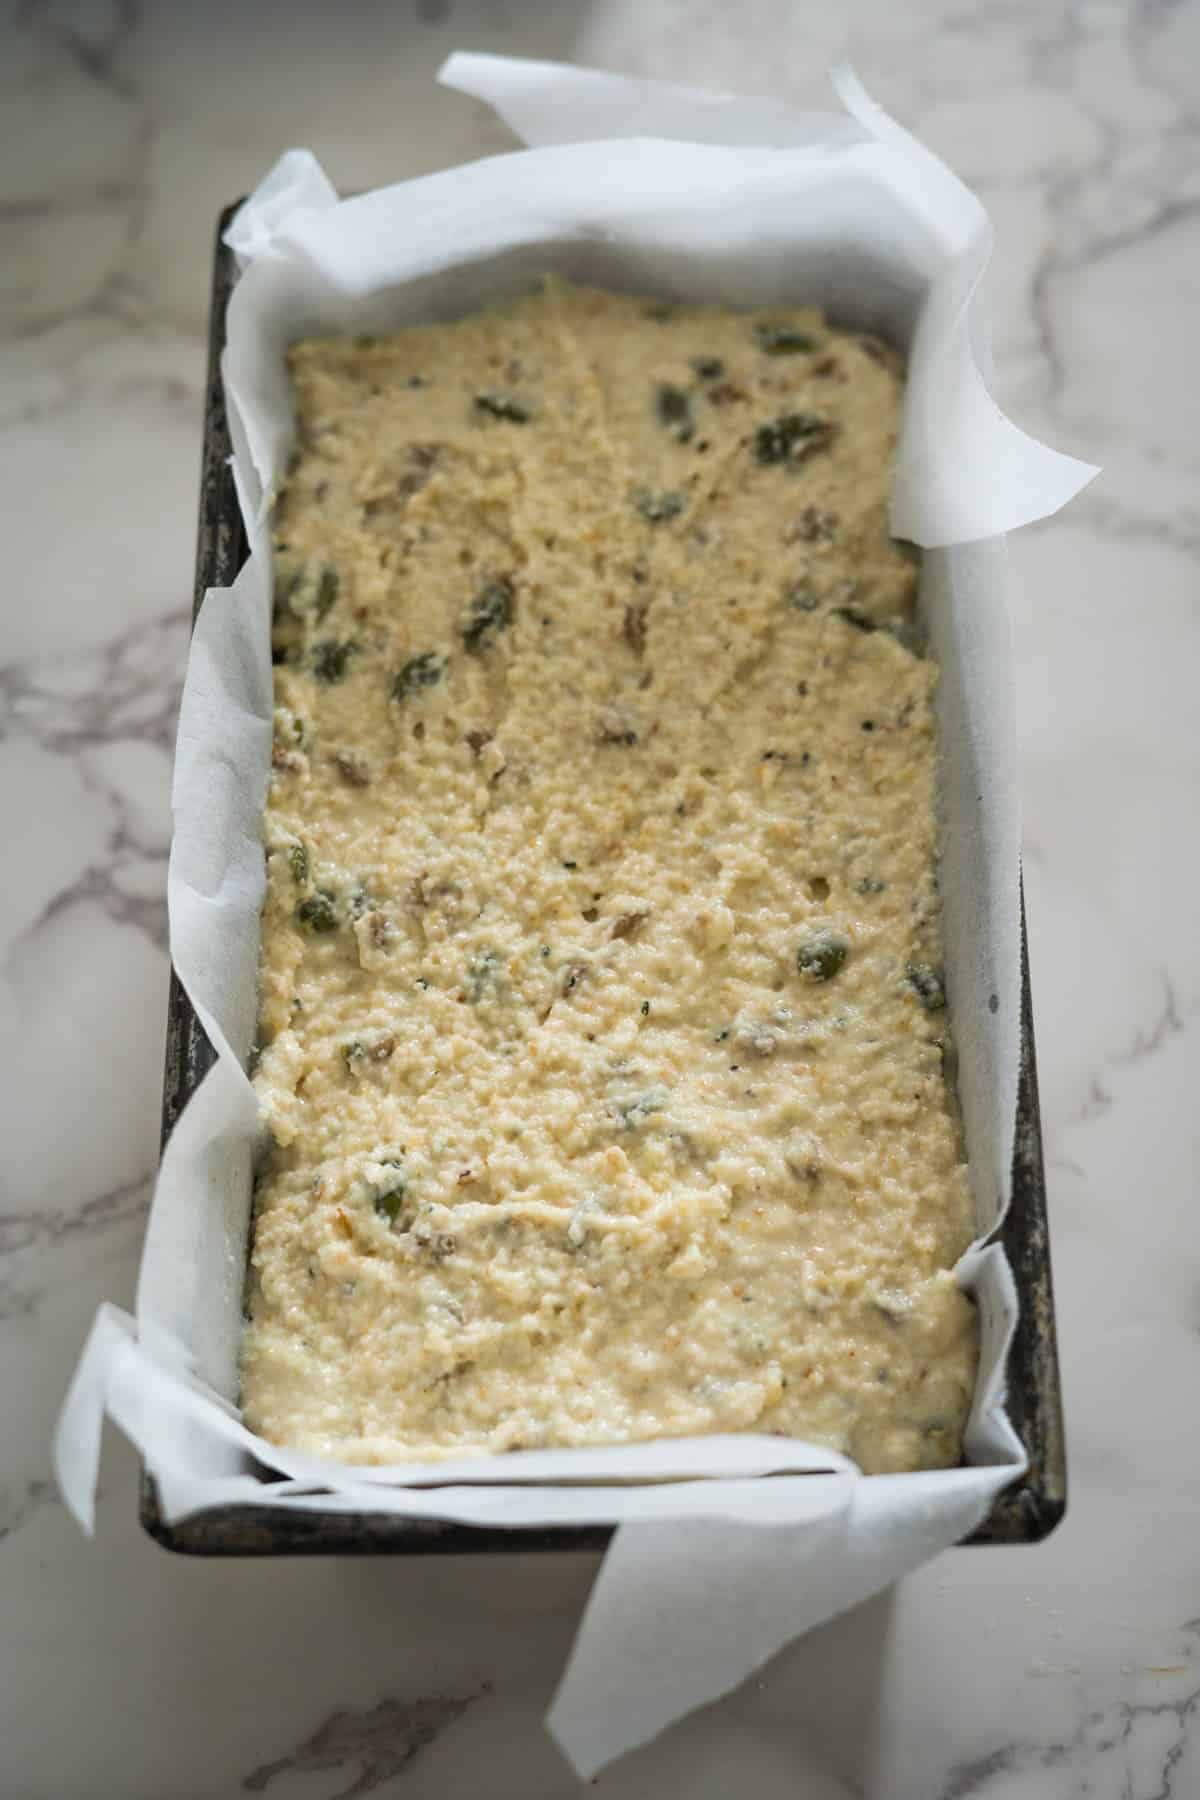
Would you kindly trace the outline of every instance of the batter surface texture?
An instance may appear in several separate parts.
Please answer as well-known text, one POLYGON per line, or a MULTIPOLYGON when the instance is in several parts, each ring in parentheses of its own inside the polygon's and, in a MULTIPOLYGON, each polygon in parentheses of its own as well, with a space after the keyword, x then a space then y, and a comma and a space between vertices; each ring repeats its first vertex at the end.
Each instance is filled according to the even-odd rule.
POLYGON ((913 626, 915 559, 887 535, 887 499, 904 372, 883 344, 829 329, 815 312, 679 307, 554 284, 496 311, 375 340, 305 340, 289 353, 298 411, 297 453, 276 510, 275 746, 268 808, 257 1087, 273 1143, 258 1183, 242 1377, 246 1421, 270 1440, 360 1463, 750 1429, 796 1435, 849 1452, 870 1472, 957 1462, 977 1359, 974 1311, 949 1272, 973 1230, 956 1101, 943 1073, 946 1033, 936 875, 934 681, 913 626))

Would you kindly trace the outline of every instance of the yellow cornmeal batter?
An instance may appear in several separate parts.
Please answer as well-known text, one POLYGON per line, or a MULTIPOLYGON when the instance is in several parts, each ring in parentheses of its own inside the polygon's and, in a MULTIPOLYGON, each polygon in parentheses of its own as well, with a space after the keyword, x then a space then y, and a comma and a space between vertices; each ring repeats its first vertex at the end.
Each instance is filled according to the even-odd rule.
POLYGON ((849 1452, 869 1472, 955 1463, 976 1363, 975 1313, 949 1272, 972 1232, 956 1102, 942 1072, 946 1035, 935 868, 934 665, 921 657, 912 622, 915 561, 888 536, 886 508, 903 373, 887 348, 792 308, 756 316, 551 285, 485 315, 372 340, 305 341, 289 355, 298 408, 298 451, 277 511, 276 742, 267 817, 258 1090, 274 1143, 259 1184, 242 1378, 246 1421, 269 1439, 358 1462, 728 1431, 789 1433, 849 1452))

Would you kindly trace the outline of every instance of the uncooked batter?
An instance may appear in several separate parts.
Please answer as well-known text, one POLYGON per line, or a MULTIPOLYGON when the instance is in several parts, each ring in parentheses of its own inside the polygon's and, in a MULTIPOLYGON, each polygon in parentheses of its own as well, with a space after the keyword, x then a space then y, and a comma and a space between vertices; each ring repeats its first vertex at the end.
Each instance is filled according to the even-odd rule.
POLYGON ((949 1271, 972 1233, 956 1101, 942 1071, 947 1041, 935 871, 935 676, 912 623, 916 562, 886 529, 903 370, 880 342, 830 330, 815 312, 677 307, 555 284, 498 311, 376 340, 307 340, 289 354, 298 408, 297 453, 276 513, 276 733, 266 839, 258 1090, 274 1144, 259 1182, 242 1376, 246 1421, 269 1439, 359 1463, 726 1431, 790 1433, 847 1451, 869 1472, 955 1463, 977 1358, 975 1315, 949 1271))

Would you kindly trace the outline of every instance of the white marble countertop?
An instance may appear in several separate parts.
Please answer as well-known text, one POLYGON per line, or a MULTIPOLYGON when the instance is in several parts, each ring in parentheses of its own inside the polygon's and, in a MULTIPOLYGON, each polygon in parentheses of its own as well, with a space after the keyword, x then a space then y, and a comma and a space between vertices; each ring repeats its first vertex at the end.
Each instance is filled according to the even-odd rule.
MULTIPOLYGON (((6 851, 0 892, 3 1173, 0 1183, 0 1577, 0 1791, 14 1800, 207 1800, 249 1791, 282 1800, 373 1794, 558 1800, 581 1789, 540 1723, 596 1566, 591 1556, 209 1564, 164 1556, 137 1527, 134 1457, 111 1433, 95 1544, 84 1542, 57 1501, 49 1472, 49 1431, 97 1301, 130 1302, 156 1147, 167 966, 163 901, 173 723, 187 640, 211 233, 215 217, 289 142, 310 142, 342 187, 366 186, 506 146, 484 110, 432 87, 432 70, 453 45, 586 59, 822 101, 836 8, 771 0, 611 0, 601 4, 420 0, 410 5, 33 0, 0 25, 0 438, 10 591, 0 627, 0 778, 6 851)), ((999 230, 993 284, 999 397, 1022 424, 1106 468, 1068 513, 1012 542, 1011 564, 1026 813, 1026 877, 1072 1477, 1068 1519, 1044 1547, 950 1552, 896 1589, 785 1651, 756 1680, 601 1775, 598 1794, 957 1800, 1185 1800, 1200 1794, 1200 1442, 1193 1427, 1200 1370, 1200 1234, 1197 1225, 1196 823, 1200 520, 1195 330, 1200 289, 1200 8, 1183 0, 924 0, 908 6, 859 6, 853 52, 876 95, 979 188, 999 230)))

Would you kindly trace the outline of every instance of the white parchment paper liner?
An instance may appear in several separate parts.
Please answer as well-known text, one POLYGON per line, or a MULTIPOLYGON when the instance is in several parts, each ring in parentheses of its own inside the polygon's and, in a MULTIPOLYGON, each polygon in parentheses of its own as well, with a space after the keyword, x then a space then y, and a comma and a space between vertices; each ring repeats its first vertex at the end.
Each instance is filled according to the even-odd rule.
POLYGON ((571 277, 663 295, 755 306, 790 299, 823 305, 838 322, 879 330, 909 347, 910 372, 893 495, 893 530, 927 547, 920 602, 941 669, 942 879, 947 977, 981 1241, 1007 1205, 1017 1087, 1019 966, 1019 827, 1004 595, 1003 534, 1062 505, 1095 472, 1027 438, 1000 413, 986 390, 987 340, 972 302, 992 241, 983 208, 948 170, 871 104, 848 69, 834 75, 847 112, 828 115, 547 64, 457 54, 441 79, 491 102, 532 148, 341 202, 309 153, 289 151, 239 213, 228 235, 244 269, 229 309, 225 378, 237 485, 253 553, 231 589, 209 591, 196 625, 180 717, 168 899, 173 960, 218 1058, 179 1121, 164 1155, 149 1222, 134 1318, 102 1306, 63 1407, 54 1449, 66 1503, 90 1532, 104 1413, 143 1451, 168 1519, 224 1503, 405 1514, 511 1527, 604 1522, 618 1524, 548 1722, 583 1775, 742 1679, 792 1637, 871 1594, 971 1530, 1024 1460, 1003 1410, 1002 1367, 1016 1312, 1012 1276, 998 1246, 973 1247, 959 1269, 980 1307, 984 1351, 962 1470, 866 1479, 842 1456, 776 1436, 717 1437, 597 1450, 537 1451, 386 1470, 350 1468, 275 1448, 245 1430, 234 1403, 256 1108, 242 1067, 252 1039, 263 866, 260 829, 271 743, 269 510, 290 450, 293 418, 282 350, 306 331, 375 331, 471 309, 555 269, 571 277), (264 1489, 251 1458, 285 1477, 264 1489))

